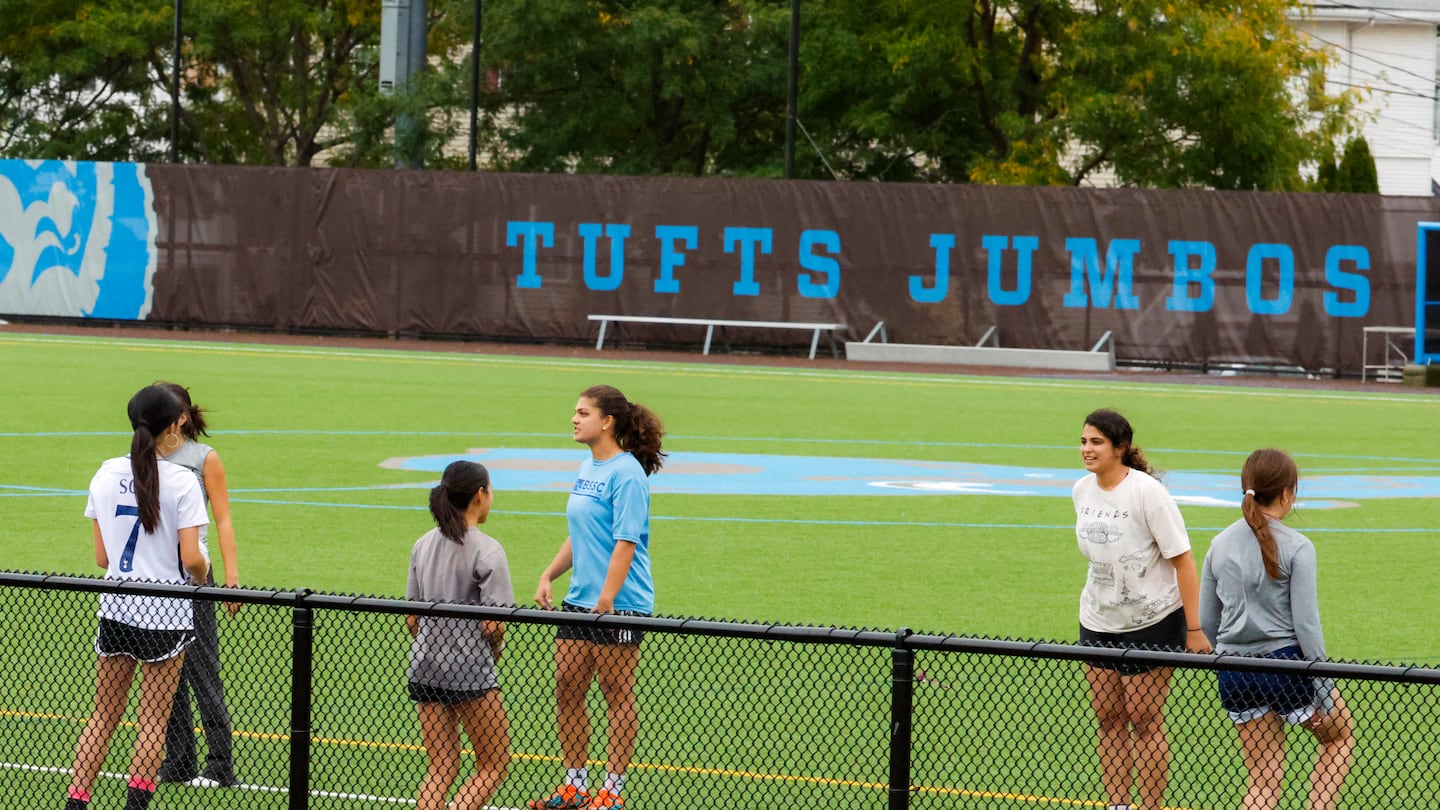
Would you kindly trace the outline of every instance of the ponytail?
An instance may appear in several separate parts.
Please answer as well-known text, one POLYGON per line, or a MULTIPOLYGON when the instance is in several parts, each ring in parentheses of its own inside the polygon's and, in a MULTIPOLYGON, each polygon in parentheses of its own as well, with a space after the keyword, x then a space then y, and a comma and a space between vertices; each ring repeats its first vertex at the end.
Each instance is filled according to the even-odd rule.
POLYGON ((155 532, 160 520, 159 481, 156 437, 178 421, 183 407, 181 401, 168 389, 159 385, 151 385, 136 393, 128 403, 127 411, 133 430, 130 458, 140 524, 148 532, 155 532))
POLYGON ((208 436, 207 422, 204 415, 205 410, 193 404, 188 388, 175 383, 161 381, 154 384, 168 390, 180 401, 187 419, 185 424, 181 426, 181 432, 186 439, 192 441, 198 441, 201 436, 208 436))
POLYGON ((647 476, 659 471, 663 465, 666 454, 662 449, 663 423, 656 413, 643 405, 630 401, 617 389, 611 386, 599 385, 587 389, 579 396, 592 400, 603 415, 613 417, 615 421, 614 433, 620 448, 634 455, 647 476))
POLYGON ((1241 478, 1243 492, 1241 506, 1243 518, 1256 537, 1267 576, 1275 580, 1281 576, 1277 544, 1269 526, 1269 517, 1261 510, 1283 500, 1287 492, 1294 493, 1298 484, 1298 470, 1292 458, 1282 450, 1269 448, 1254 451, 1247 459, 1242 469, 1241 478))
POLYGON ((478 492, 489 489, 490 484, 488 471, 482 464, 461 460, 453 462, 445 468, 441 482, 430 491, 429 507, 433 518, 442 535, 457 543, 462 542, 468 530, 465 518, 466 511, 478 492))

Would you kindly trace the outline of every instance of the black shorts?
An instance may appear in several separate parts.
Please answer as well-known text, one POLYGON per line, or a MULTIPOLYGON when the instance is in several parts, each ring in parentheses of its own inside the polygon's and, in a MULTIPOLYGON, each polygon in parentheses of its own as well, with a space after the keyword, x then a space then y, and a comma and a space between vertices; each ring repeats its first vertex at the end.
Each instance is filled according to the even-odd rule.
POLYGON ((415 682, 410 680, 407 684, 407 689, 410 699, 417 703, 440 703, 447 706, 457 705, 481 698, 498 688, 471 690, 453 690, 415 682))
POLYGON ((118 656, 127 656, 142 662, 157 662, 170 659, 183 652, 195 637, 192 630, 162 630, 139 628, 101 617, 94 645, 96 653, 101 657, 118 656))
MULTIPOLYGON (((1154 625, 1123 633, 1109 633, 1091 630, 1081 625, 1080 630, 1080 645, 1086 646, 1163 651, 1184 652, 1187 631, 1183 607, 1176 610, 1154 625)), ((1111 659, 1096 659, 1085 662, 1091 666, 1101 669, 1117 671, 1122 675, 1138 675, 1160 667, 1156 665, 1118 662, 1111 659)))
MULTIPOLYGON (((603 628, 591 625, 581 626, 560 625, 557 629, 556 639, 578 640, 607 645, 639 645, 644 635, 643 631, 627 628, 603 628)), ((589 613, 591 610, 565 601, 562 605, 562 611, 568 612, 589 613)), ((617 610, 612 613, 618 616, 647 617, 651 614, 641 612, 617 610)))

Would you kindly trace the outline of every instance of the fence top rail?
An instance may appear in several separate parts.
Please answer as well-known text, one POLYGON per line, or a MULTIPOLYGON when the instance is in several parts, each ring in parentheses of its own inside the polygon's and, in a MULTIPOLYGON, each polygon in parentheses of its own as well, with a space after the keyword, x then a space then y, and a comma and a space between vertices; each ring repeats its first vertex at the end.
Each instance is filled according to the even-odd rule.
POLYGON ((1206 654, 1081 646, 1067 643, 916 634, 908 630, 866 630, 796 625, 781 625, 687 618, 639 617, 555 611, 535 608, 471 605, 317 593, 304 589, 286 591, 113 580, 101 578, 0 571, 0 587, 182 597, 196 600, 371 613, 485 619, 545 625, 624 627, 651 632, 803 643, 874 647, 910 652, 925 651, 1090 662, 1099 661, 1179 667, 1192 669, 1270 672, 1334 678, 1440 685, 1440 668, 1263 658, 1225 654, 1206 654))

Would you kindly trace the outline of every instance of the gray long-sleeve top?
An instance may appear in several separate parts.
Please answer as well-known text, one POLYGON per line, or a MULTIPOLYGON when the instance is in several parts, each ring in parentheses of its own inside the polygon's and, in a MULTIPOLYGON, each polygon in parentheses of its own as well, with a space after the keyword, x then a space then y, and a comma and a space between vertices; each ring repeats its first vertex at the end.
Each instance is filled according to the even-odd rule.
POLYGON ((1242 518, 1216 535, 1205 557, 1201 582, 1201 626, 1213 643, 1217 652, 1251 655, 1265 654, 1297 643, 1306 659, 1318 660, 1326 658, 1318 605, 1315 550, 1308 538, 1273 519, 1268 524, 1277 545, 1280 576, 1273 580, 1266 574, 1257 537, 1242 518))

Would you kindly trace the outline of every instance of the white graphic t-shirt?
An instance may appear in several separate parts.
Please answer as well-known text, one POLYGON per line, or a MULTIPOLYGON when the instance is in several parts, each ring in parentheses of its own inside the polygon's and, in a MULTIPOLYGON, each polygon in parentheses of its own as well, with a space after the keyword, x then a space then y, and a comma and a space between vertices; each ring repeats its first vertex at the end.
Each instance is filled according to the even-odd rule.
POLYGON ((1079 616, 1081 625, 1092 631, 1111 633, 1131 632, 1157 623, 1182 606, 1174 568, 1167 560, 1191 550, 1187 531, 1175 501, 1160 482, 1148 474, 1132 469, 1111 492, 1101 489, 1094 474, 1088 474, 1075 483, 1071 493, 1077 517, 1076 532, 1080 551, 1090 562, 1086 582, 1081 594, 1079 616))

